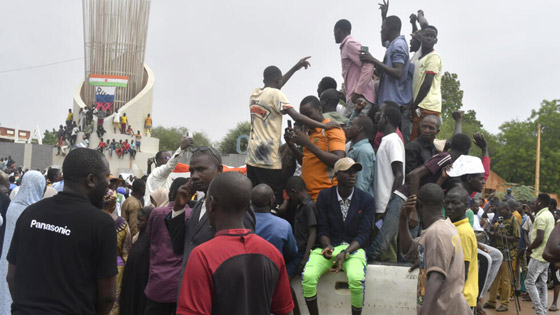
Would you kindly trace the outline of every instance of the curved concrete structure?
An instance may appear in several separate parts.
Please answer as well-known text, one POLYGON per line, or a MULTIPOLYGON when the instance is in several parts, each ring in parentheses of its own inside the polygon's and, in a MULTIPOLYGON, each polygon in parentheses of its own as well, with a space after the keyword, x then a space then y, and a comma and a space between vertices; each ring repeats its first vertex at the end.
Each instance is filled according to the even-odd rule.
MULTIPOLYGON (((138 152, 135 160, 130 160, 129 154, 124 155, 124 159, 119 159, 115 152, 111 158, 106 151, 105 155, 109 161, 111 169, 111 173, 116 176, 121 173, 130 173, 140 177, 146 173, 147 167, 147 159, 154 157, 159 149, 159 139, 144 135, 144 120, 147 114, 152 112, 153 99, 154 75, 150 68, 144 63, 144 78, 143 87, 139 93, 131 100, 120 108, 119 114, 126 113, 128 120, 128 124, 131 125, 135 132, 140 131, 142 135, 141 148, 142 152, 138 152)), ((117 142, 128 139, 129 143, 134 137, 121 134, 118 129, 114 134, 113 127, 113 123, 114 113, 104 119, 103 127, 108 132, 103 136, 104 140, 113 139, 117 142)), ((83 100, 84 86, 84 81, 76 88, 73 98, 74 102, 73 110, 74 114, 74 118, 78 123, 80 109, 87 107, 83 100)), ((95 149, 100 141, 97 135, 94 131, 90 136, 89 148, 95 149)), ((57 149, 53 149, 53 163, 62 165, 63 160, 63 156, 56 156, 57 149)), ((77 143, 81 141, 83 133, 79 132, 77 143)), ((96 130, 97 122, 97 118, 94 116, 94 130, 96 130)))

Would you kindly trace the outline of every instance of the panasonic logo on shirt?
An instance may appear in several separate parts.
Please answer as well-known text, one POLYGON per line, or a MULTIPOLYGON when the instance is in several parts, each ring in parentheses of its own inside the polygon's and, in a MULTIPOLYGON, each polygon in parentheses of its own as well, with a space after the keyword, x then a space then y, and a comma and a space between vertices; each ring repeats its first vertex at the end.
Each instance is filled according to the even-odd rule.
POLYGON ((71 230, 67 228, 67 226, 63 227, 36 221, 37 220, 32 220, 31 223, 30 227, 33 228, 40 229, 57 233, 68 236, 70 236, 71 232, 71 230))

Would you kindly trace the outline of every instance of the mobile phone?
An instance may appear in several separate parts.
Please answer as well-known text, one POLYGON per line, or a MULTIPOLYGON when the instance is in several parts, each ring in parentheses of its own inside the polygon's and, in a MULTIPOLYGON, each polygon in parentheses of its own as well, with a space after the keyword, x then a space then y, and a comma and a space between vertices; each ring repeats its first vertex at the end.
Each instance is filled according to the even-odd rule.
POLYGON ((363 52, 369 52, 369 47, 367 46, 361 46, 360 51, 363 52))
POLYGON ((288 120, 288 128, 292 129, 292 121, 290 120, 288 120))

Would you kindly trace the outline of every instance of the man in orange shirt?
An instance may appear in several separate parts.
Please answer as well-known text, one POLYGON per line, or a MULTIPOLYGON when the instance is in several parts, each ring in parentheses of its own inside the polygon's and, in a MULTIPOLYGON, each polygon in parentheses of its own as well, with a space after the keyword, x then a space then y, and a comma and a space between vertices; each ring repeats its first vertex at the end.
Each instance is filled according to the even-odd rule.
MULTIPOLYGON (((345 145, 346 139, 344 130, 337 128, 326 130, 316 128, 311 130, 307 133, 300 131, 294 131, 293 141, 297 144, 303 146, 303 154, 295 149, 293 153, 302 158, 302 177, 306 185, 309 194, 315 201, 320 191, 337 185, 333 170, 334 164, 341 158, 345 156, 345 145)), ((301 101, 299 110, 301 114, 311 119, 324 124, 330 122, 330 118, 325 118, 322 113, 320 100, 314 96, 307 96, 301 101)))

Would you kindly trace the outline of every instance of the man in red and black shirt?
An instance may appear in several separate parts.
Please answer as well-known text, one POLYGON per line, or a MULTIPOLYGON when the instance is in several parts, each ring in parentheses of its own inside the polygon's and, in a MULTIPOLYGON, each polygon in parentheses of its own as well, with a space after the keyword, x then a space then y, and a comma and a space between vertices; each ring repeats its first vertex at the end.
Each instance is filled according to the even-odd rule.
POLYGON ((249 208, 252 184, 248 178, 236 172, 227 172, 215 178, 209 188, 206 200, 206 209, 209 221, 217 232, 214 238, 196 247, 191 253, 184 273, 178 300, 177 314, 291 314, 294 307, 285 264, 281 254, 273 245, 244 227, 243 222, 244 214, 249 208))

